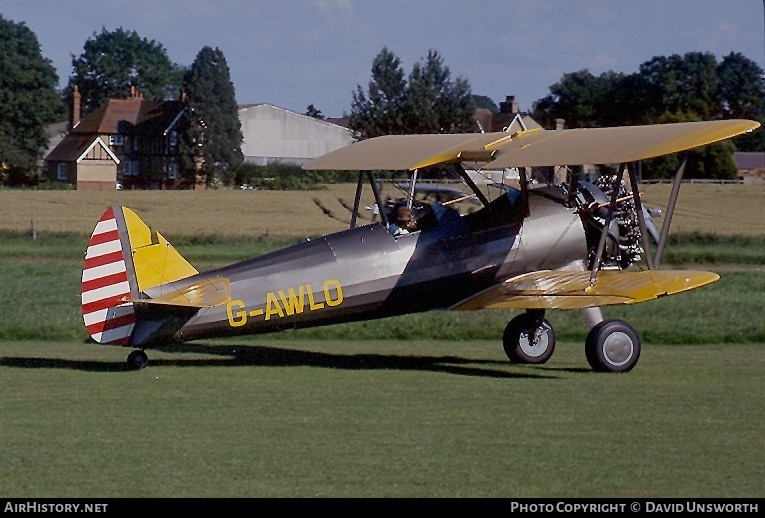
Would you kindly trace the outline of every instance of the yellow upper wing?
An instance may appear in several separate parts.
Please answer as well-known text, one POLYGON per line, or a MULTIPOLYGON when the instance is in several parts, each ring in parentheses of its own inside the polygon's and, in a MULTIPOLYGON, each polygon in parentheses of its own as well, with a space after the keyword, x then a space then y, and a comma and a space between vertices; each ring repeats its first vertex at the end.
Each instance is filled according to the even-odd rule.
POLYGON ((752 130, 759 126, 759 122, 744 120, 711 121, 623 127, 576 129, 538 132, 523 138, 510 139, 496 150, 498 158, 487 166, 499 168, 510 167, 625 163, 678 152, 723 140, 752 130))
POLYGON ((449 308, 453 310, 471 310, 487 308, 530 309, 574 309, 621 304, 632 304, 682 292, 714 282, 719 279, 719 275, 711 272, 684 270, 666 270, 626 271, 608 270, 600 271, 594 284, 590 286, 590 273, 585 271, 552 271, 546 270, 524 274, 507 280, 467 299, 449 308))
POLYGON ((410 135, 390 135, 365 140, 328 153, 307 163, 304 168, 310 170, 411 170, 437 164, 466 161, 488 162, 487 166, 496 168, 615 163, 630 162, 694 148, 736 136, 759 127, 759 121, 727 120, 603 128, 588 128, 547 131, 536 129, 514 133, 501 132, 485 133, 410 135))
POLYGON ((504 132, 484 134, 477 133, 459 134, 388 135, 361 141, 328 153, 305 164, 303 168, 309 170, 405 170, 423 167, 423 163, 439 163, 456 161, 459 154, 466 151, 480 152, 485 150, 485 146, 506 136, 504 132))

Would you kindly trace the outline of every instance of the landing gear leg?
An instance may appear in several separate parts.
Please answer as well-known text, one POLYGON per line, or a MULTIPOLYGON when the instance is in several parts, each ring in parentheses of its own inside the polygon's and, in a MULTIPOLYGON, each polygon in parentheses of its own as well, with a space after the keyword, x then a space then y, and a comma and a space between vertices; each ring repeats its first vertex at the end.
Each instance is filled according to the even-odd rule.
POLYGON ((602 309, 599 307, 591 307, 587 308, 582 308, 582 315, 585 321, 589 327, 591 329, 601 322, 605 319, 603 315, 602 309))
POLYGON ((550 324, 544 317, 544 310, 527 310, 524 314, 514 317, 507 325, 503 335, 503 345, 506 354, 513 363, 542 364, 547 362, 553 353, 556 342, 554 330, 550 324))
POLYGON ((143 350, 134 350, 128 355, 127 359, 127 363, 128 367, 132 370, 140 370, 144 368, 148 365, 148 357, 143 350))

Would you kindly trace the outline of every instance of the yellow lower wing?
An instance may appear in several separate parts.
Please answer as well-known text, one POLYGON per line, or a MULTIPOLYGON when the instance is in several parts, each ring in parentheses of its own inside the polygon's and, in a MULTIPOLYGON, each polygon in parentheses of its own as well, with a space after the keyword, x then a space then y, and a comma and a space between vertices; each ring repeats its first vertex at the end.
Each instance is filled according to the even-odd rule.
POLYGON ((613 271, 609 270, 599 272, 595 283, 590 286, 590 272, 578 271, 552 271, 546 270, 525 274, 509 279, 459 303, 451 307, 452 310, 471 310, 487 308, 528 309, 574 309, 621 304, 632 304, 686 291, 717 281, 720 276, 712 272, 684 270, 613 271))

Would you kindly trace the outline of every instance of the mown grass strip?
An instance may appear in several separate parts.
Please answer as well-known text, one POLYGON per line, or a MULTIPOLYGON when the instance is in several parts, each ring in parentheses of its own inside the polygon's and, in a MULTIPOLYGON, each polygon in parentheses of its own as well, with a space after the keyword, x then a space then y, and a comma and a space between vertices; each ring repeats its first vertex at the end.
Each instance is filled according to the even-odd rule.
POLYGON ((0 341, 0 383, 3 387, 0 492, 7 498, 56 497, 100 498, 145 497, 675 497, 764 497, 762 455, 762 374, 765 364, 762 344, 646 348, 637 369, 627 374, 598 374, 588 369, 580 343, 560 343, 551 361, 542 367, 509 365, 497 343, 481 341, 270 341, 267 337, 230 343, 210 342, 151 352, 150 367, 138 372, 124 370, 125 349, 70 342, 0 341))

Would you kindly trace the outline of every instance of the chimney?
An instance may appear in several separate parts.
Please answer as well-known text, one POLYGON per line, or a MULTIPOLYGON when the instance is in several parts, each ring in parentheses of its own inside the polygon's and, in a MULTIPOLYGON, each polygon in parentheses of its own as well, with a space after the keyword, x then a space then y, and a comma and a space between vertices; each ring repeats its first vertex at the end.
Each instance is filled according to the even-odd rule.
POLYGON ((500 113, 508 113, 514 115, 519 113, 519 107, 514 95, 506 95, 506 101, 500 103, 500 113))
POLYGON ((73 95, 72 117, 71 126, 73 128, 79 124, 81 115, 81 95, 77 85, 74 86, 73 95))

